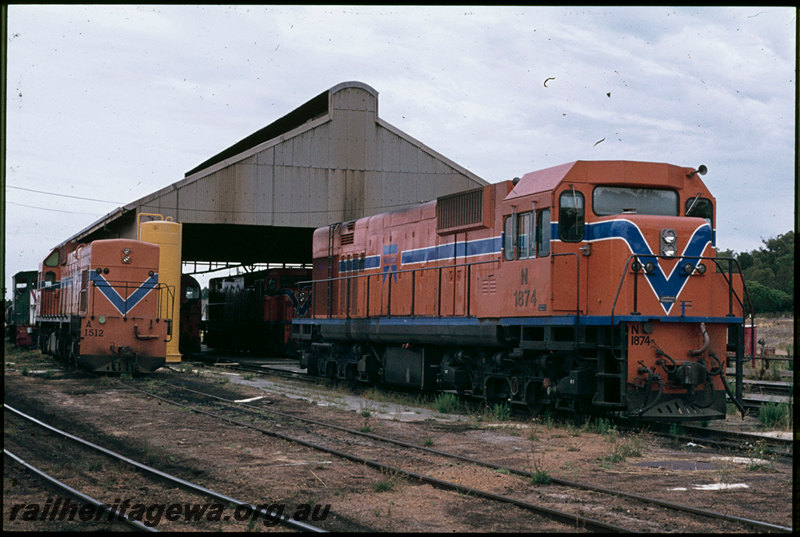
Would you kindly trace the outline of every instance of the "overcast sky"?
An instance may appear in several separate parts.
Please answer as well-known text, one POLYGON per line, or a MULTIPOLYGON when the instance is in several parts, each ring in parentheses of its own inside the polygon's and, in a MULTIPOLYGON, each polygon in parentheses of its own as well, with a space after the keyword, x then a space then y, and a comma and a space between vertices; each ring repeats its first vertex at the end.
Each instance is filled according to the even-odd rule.
POLYGON ((379 91, 379 117, 492 183, 574 160, 640 160, 709 167, 704 180, 718 200, 717 247, 741 252, 761 247, 762 240, 793 230, 795 203, 796 9, 784 7, 690 8, 301 6, 13 5, 8 7, 6 211, 6 286, 17 271, 36 269, 49 249, 119 206, 180 180, 186 171, 342 81, 362 81, 379 91))

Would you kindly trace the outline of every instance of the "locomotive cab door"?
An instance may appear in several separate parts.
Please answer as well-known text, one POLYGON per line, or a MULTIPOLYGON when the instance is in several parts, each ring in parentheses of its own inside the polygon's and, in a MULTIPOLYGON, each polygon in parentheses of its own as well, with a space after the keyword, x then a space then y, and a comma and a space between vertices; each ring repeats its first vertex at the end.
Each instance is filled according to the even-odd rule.
POLYGON ((588 262, 591 246, 586 242, 585 209, 584 195, 570 184, 558 197, 558 211, 557 238, 560 243, 558 250, 552 253, 552 275, 554 280, 552 299, 554 312, 577 314, 586 313, 588 262))

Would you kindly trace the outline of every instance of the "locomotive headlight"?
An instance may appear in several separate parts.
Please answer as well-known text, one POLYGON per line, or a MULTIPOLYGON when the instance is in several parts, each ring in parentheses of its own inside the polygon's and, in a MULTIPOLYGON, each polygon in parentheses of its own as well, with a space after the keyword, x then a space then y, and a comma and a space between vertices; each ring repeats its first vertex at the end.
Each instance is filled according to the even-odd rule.
POLYGON ((648 275, 649 274, 653 273, 655 269, 655 264, 652 262, 648 262, 644 264, 645 271, 648 275))
POLYGON ((124 248, 122 252, 126 256, 130 255, 131 252, 130 248, 126 248, 128 247, 124 248))
POLYGON ((131 257, 127 255, 122 259, 123 263, 129 264, 131 261, 131 257))
POLYGON ((690 275, 694 270, 694 266, 690 263, 688 262, 683 265, 683 270, 685 274, 690 275))
POLYGON ((697 272, 702 275, 703 274, 706 272, 706 267, 704 264, 700 263, 699 263, 696 268, 697 272))
POLYGON ((661 255, 667 257, 674 257, 676 254, 676 245, 677 237, 676 232, 672 229, 667 228, 662 230, 660 235, 661 241, 661 255))

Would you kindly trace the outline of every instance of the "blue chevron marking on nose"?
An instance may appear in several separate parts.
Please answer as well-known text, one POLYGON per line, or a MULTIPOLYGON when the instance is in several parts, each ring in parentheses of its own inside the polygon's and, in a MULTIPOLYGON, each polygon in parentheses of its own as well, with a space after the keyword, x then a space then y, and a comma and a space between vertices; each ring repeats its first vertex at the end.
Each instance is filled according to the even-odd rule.
MULTIPOLYGON (((627 220, 611 220, 587 225, 587 241, 599 241, 615 239, 620 239, 626 242, 632 254, 636 255, 640 263, 645 264, 650 261, 656 266, 655 270, 645 278, 665 312, 668 315, 688 280, 688 274, 679 268, 686 263, 690 263, 694 269, 698 263, 698 259, 687 259, 681 263, 676 263, 669 275, 665 275, 657 256, 651 249, 637 225, 627 220), (663 297, 674 297, 674 301, 662 301, 663 297)), ((695 229, 681 255, 687 257, 697 257, 701 256, 706 247, 712 240, 711 226, 707 223, 695 229)))
POLYGON ((103 275, 93 271, 90 274, 90 279, 115 308, 118 311, 123 315, 125 315, 136 307, 151 291, 157 287, 158 281, 158 273, 154 274, 141 284, 125 299, 120 295, 112 283, 108 282, 103 275))

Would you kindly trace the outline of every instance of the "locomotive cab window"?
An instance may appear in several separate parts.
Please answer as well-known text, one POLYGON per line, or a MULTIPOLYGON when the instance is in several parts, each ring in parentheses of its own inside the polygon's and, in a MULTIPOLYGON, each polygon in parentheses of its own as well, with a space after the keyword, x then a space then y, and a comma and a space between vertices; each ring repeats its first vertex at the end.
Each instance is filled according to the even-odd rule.
POLYGON ((550 209, 544 209, 539 211, 538 212, 536 222, 536 248, 540 257, 545 257, 549 255, 549 249, 551 236, 550 217, 550 209))
POLYGON ((504 241, 503 247, 505 260, 510 261, 515 259, 515 255, 514 238, 515 240, 514 225, 515 222, 513 216, 509 216, 505 218, 504 225, 504 241))
POLYGON ((201 292, 199 286, 190 285, 186 287, 185 294, 185 299, 190 300, 199 299, 201 296, 201 292))
POLYGON ((517 258, 521 259, 535 256, 534 246, 531 241, 532 233, 531 234, 532 228, 533 212, 527 212, 518 214, 517 231, 517 258))
POLYGON ((594 212, 597 216, 613 215, 628 212, 633 212, 640 214, 671 216, 678 216, 679 198, 677 191, 661 189, 606 186, 597 186, 593 191, 592 203, 594 212))
POLYGON ((517 259, 525 259, 548 256, 551 236, 550 227, 550 208, 537 211, 531 211, 505 217, 503 238, 504 260, 511 261, 517 259))
POLYGON ((48 267, 53 267, 58 266, 59 262, 59 251, 55 250, 46 258, 43 264, 48 267))
POLYGON ((710 199, 698 197, 694 197, 687 200, 685 207, 685 216, 699 217, 705 219, 713 228, 713 204, 710 199))
POLYGON ((559 239, 565 242, 578 242, 584 239, 584 197, 580 192, 571 189, 561 193, 559 200, 559 220, 558 231, 559 239))

